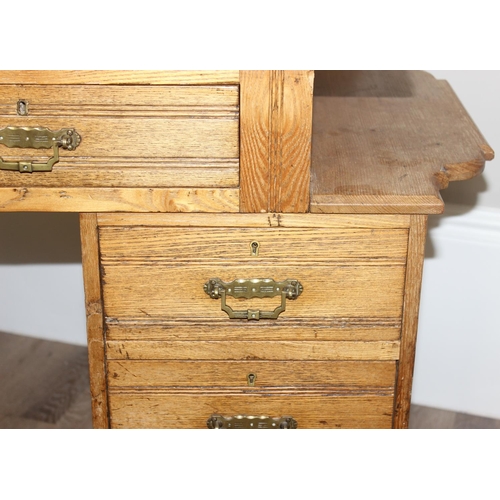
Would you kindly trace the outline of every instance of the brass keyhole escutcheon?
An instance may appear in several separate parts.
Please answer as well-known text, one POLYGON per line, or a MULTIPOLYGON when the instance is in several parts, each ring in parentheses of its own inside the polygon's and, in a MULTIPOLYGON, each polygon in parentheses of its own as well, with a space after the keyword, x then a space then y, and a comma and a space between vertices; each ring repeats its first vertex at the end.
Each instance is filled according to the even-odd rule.
POLYGON ((247 378, 248 386, 254 387, 255 386, 255 382, 257 377, 256 374, 252 373, 251 373, 247 375, 247 378))
POLYGON ((259 242, 255 241, 252 241, 250 244, 251 252, 251 256, 256 257, 257 257, 259 253, 259 249, 260 245, 259 242))
POLYGON ((17 114, 20 116, 27 116, 29 112, 28 107, 28 101, 23 99, 19 99, 17 103, 17 114))

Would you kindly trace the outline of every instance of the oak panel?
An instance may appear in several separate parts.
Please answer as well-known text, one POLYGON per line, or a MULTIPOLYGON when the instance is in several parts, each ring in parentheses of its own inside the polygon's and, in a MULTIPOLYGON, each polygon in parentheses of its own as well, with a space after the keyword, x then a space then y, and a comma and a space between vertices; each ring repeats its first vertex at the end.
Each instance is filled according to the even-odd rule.
POLYGON ((393 387, 395 378, 395 362, 374 362, 272 361, 166 361, 149 360, 143 361, 121 360, 107 362, 108 382, 110 387, 234 387, 252 390, 247 381, 247 375, 252 373, 256 376, 254 384, 255 389, 266 387, 304 387, 329 385, 347 387, 393 387))
POLYGON ((369 342, 355 341, 348 342, 339 341, 335 342, 323 341, 130 341, 107 341, 107 359, 133 359, 140 360, 163 359, 196 360, 344 360, 397 360, 399 355, 400 341, 373 341, 369 342))
POLYGON ((51 173, 28 175, 13 171, 3 171, 0 176, 0 185, 15 186, 22 184, 25 188, 36 187, 50 187, 54 186, 95 188, 105 186, 132 188, 139 186, 147 186, 153 188, 160 188, 192 186, 202 187, 237 187, 239 182, 239 166, 237 159, 162 159, 120 158, 93 157, 89 159, 73 158, 65 158, 65 166, 55 165, 51 173))
MULTIPOLYGON (((239 109, 239 89, 237 85, 162 86, 156 85, 0 85, 0 128, 11 126, 26 127, 45 127, 55 130, 72 127, 81 135, 81 143, 74 151, 60 150, 60 159, 51 172, 27 174, 11 171, 0 171, 0 211, 76 211, 80 212, 115 211, 180 211, 233 212, 239 209, 239 109), (17 99, 27 100, 29 115, 17 116, 17 99), (231 191, 202 191, 208 188, 236 188, 231 191), (160 188, 178 188, 174 191, 165 191, 160 188), (202 188, 198 192, 188 188, 202 188)), ((52 156, 52 150, 9 148, 0 144, 0 157, 5 161, 45 161, 52 156)))
POLYGON ((154 115, 169 112, 179 116, 185 108, 194 107, 200 113, 212 113, 216 111, 236 112, 239 104, 239 89, 236 85, 216 86, 187 86, 129 85, 125 86, 93 85, 24 85, 19 83, 15 85, 0 85, 0 114, 14 116, 18 121, 25 118, 17 116, 17 100, 23 99, 28 101, 29 116, 60 115, 68 115, 79 116, 91 114, 106 116, 112 116, 118 114, 154 115))
MULTIPOLYGON (((263 263, 256 267, 215 262, 209 265, 184 265, 180 263, 145 265, 104 265, 103 291, 107 317, 123 319, 132 318, 173 320, 180 319, 203 319, 207 321, 226 319, 227 315, 221 310, 221 301, 210 298, 203 290, 203 286, 209 279, 217 277, 225 281, 243 278, 270 277, 276 280, 298 279, 304 287, 303 293, 295 300, 287 302, 287 310, 280 315, 285 318, 301 318, 366 317, 401 317, 405 267, 401 265, 371 266, 348 265, 332 266, 317 265, 310 267, 294 263, 277 265, 263 263)), ((240 299, 228 298, 228 304, 236 310, 256 309, 273 310, 281 303, 280 297, 263 299, 240 299)))
POLYGON ((96 214, 81 214, 80 221, 82 248, 82 255, 87 325, 89 369, 91 375, 90 384, 93 424, 97 428, 109 428, 106 374, 105 364, 106 360, 103 326, 103 306, 100 281, 100 275, 97 226, 96 214))
POLYGON ((189 85, 212 84, 239 84, 239 70, 203 70, 199 71, 185 70, 168 70, 158 71, 144 70, 140 71, 132 70, 61 70, 57 71, 51 70, 9 70, 0 72, 0 84, 93 84, 97 85, 110 84, 134 84, 157 85, 189 85))
MULTIPOLYGON (((61 151, 58 167, 67 167, 66 158, 112 157, 117 159, 118 164, 124 158, 140 159, 145 166, 150 158, 238 158, 238 120, 233 118, 223 118, 201 117, 193 119, 182 117, 177 118, 139 117, 135 118, 127 117, 94 118, 86 116, 56 117, 49 116, 45 118, 26 116, 15 119, 0 117, 0 128, 11 126, 33 127, 42 126, 54 130, 65 128, 75 128, 82 138, 80 145, 73 151, 61 151)), ((52 156, 52 150, 8 148, 0 144, 0 156, 6 161, 13 161, 19 157, 29 159, 33 158, 41 160, 52 156)))
POLYGON ((173 214, 169 213, 161 214, 119 214, 103 213, 97 215, 99 226, 142 226, 163 227, 167 226, 176 227, 259 227, 266 228, 271 227, 336 228, 404 229, 410 226, 410 215, 402 215, 320 214, 219 214, 215 216, 210 214, 173 214))
POLYGON ((177 228, 139 227, 105 228, 100 229, 101 259, 106 263, 112 260, 159 262, 169 260, 190 260, 194 261, 228 259, 240 260, 245 259, 257 266, 267 259, 293 259, 311 261, 322 261, 368 259, 383 259, 393 262, 405 263, 406 257, 408 230, 355 229, 285 228, 278 230, 271 228, 261 230, 251 229, 211 228, 186 228, 181 231, 177 228), (259 243, 258 256, 252 257, 251 244, 254 240, 259 243))
POLYGON ((114 392, 110 394, 110 418, 112 428, 206 428, 206 421, 213 414, 221 414, 225 416, 244 415, 265 415, 273 417, 290 416, 296 419, 299 428, 391 428, 392 416, 393 396, 389 394, 338 394, 318 394, 306 391, 286 394, 228 394, 176 393, 144 391, 114 392))
POLYGON ((311 149, 312 101, 312 89, 314 73, 310 71, 242 71, 240 75, 241 97, 241 212, 307 212, 309 208, 309 189, 311 149))
POLYGON ((155 322, 150 320, 128 321, 119 321, 108 318, 106 329, 106 339, 111 340, 161 340, 165 341, 186 340, 213 340, 217 341, 252 340, 264 340, 271 341, 294 340, 302 341, 343 340, 348 341, 399 340, 401 332, 401 320, 397 318, 333 318, 327 322, 318 318, 313 322, 288 320, 282 317, 278 322, 271 321, 259 322, 238 321, 234 322, 221 320, 208 323, 204 321, 191 321, 155 322))
POLYGON ((207 212, 237 212, 239 207, 239 190, 230 188, 218 189, 201 188, 197 189, 178 188, 71 188, 19 187, 21 188, 0 188, 0 212, 26 211, 67 212, 94 212, 98 211, 107 212, 207 212))
POLYGON ((427 225, 427 215, 413 215, 410 231, 408 258, 408 263, 406 271, 406 284, 405 288, 400 359, 396 383, 396 393, 394 419, 394 428, 407 428, 409 424, 409 419, 412 385, 417 336, 420 296, 425 250, 425 240, 427 225))
POLYGON ((311 212, 324 213, 441 213, 444 206, 438 190, 447 188, 449 181, 469 179, 482 171, 487 160, 491 160, 494 154, 447 82, 437 80, 430 74, 420 71, 317 71, 315 75, 315 88, 313 126, 313 149, 311 169, 311 212))

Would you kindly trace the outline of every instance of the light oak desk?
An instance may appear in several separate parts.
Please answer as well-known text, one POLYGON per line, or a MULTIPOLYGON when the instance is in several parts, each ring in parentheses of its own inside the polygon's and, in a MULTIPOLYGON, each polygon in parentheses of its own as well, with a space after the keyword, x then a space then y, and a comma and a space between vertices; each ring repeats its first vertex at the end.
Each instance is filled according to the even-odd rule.
POLYGON ((408 425, 427 215, 443 212, 439 191, 455 180, 466 180, 481 172, 493 153, 446 82, 422 72, 236 71, 188 72, 0 71, 0 211, 80 211, 94 427, 227 428, 404 428, 408 425))

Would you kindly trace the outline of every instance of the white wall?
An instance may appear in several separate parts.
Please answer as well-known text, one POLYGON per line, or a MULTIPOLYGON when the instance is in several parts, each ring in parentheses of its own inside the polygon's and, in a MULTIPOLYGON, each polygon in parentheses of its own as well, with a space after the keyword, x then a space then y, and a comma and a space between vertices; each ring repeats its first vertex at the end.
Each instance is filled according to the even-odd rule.
POLYGON ((447 205, 447 216, 434 216, 430 218, 423 278, 413 393, 413 402, 418 404, 500 419, 500 209, 451 205, 447 205))
MULTIPOLYGON (((485 174, 470 181, 452 184, 442 194, 447 205, 445 215, 431 217, 424 277, 413 396, 414 403, 500 418, 500 344, 499 305, 500 177, 499 159, 487 163, 485 174)), ((83 345, 86 340, 77 214, 0 214, 0 330, 83 345)), ((500 157, 500 71, 431 71, 436 77, 448 80, 489 143, 500 157)))
POLYGON ((85 315, 78 218, 78 214, 12 213, 0 213, 0 331, 77 344, 86 345, 85 315))

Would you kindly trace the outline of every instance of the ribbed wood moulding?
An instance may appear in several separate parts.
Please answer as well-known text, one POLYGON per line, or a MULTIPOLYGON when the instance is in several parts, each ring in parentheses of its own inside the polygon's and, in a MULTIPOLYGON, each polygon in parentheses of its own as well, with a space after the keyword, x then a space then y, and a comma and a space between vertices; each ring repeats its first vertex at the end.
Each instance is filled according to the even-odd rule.
POLYGON ((226 71, 222 70, 206 71, 173 70, 155 71, 118 70, 112 71, 105 70, 99 71, 93 70, 89 71, 83 70, 69 71, 65 70, 60 71, 28 70, 0 71, 0 84, 37 84, 41 85, 62 84, 87 84, 102 85, 106 84, 125 85, 130 84, 153 85, 190 85, 239 84, 239 71, 235 70, 226 71))

